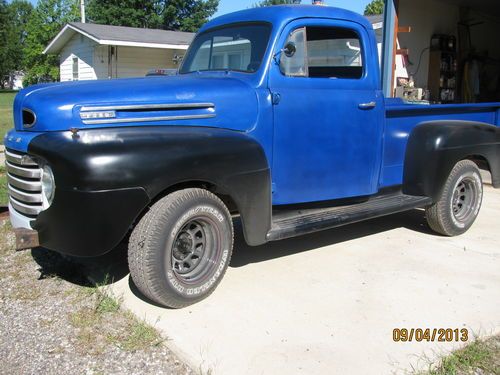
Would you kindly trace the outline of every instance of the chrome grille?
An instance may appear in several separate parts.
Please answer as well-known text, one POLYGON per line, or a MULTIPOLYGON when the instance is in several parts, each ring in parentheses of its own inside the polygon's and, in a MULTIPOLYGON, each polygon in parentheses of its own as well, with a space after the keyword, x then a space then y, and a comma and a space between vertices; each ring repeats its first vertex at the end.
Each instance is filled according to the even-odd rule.
POLYGON ((41 179, 42 175, 42 171, 40 167, 32 157, 22 153, 8 149, 6 149, 5 153, 9 199, 12 208, 22 214, 31 218, 34 218, 43 210, 42 187, 41 179))

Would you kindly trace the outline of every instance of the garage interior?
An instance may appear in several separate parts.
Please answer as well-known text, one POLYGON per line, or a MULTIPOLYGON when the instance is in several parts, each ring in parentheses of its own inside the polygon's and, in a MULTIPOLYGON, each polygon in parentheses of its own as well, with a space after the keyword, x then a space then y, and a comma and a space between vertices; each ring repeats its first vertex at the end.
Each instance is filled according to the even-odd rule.
POLYGON ((390 25, 384 28, 384 49, 383 82, 386 95, 400 97, 412 102, 448 104, 498 102, 500 98, 500 0, 387 0, 384 25, 390 25))

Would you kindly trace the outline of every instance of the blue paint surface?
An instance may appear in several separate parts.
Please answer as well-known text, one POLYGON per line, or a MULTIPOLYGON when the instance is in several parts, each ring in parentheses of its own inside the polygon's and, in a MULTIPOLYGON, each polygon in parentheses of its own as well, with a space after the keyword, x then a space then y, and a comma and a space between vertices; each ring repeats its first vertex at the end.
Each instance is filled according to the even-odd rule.
MULTIPOLYGON (((92 128, 134 126, 167 126, 171 125, 197 127, 217 127, 245 133, 255 138, 263 147, 272 171, 273 187, 273 205, 317 201, 374 194, 381 188, 401 184, 406 144, 411 130, 420 123, 435 120, 467 120, 499 125, 500 103, 469 105, 443 105, 429 106, 409 105, 395 99, 384 99, 381 91, 376 42, 372 27, 364 17, 352 12, 329 7, 307 6, 278 6, 251 9, 219 17, 205 25, 200 32, 216 27, 241 22, 267 22, 273 26, 265 55, 258 71, 254 73, 215 71, 197 72, 170 77, 155 77, 64 83, 33 86, 20 92, 14 102, 15 131, 8 132, 5 141, 6 147, 26 152, 30 141, 42 132, 67 130, 71 128, 92 128), (283 47, 289 33, 300 26, 332 26, 352 29, 359 35, 363 49, 364 70, 361 79, 339 79, 284 77, 273 58, 283 47), (134 113, 120 113, 118 117, 131 120, 120 124, 84 125, 80 118, 80 107, 93 106, 148 104, 176 104, 180 103, 214 103, 214 109, 191 109, 188 114, 205 115, 211 112, 215 117, 202 119, 170 120, 142 123, 133 121, 134 113), (32 129, 22 130, 21 112, 24 107, 37 113, 37 122, 32 129), (359 108, 359 104, 375 102, 376 106, 369 110, 359 108), (280 104, 272 105, 272 93, 279 93, 280 104)), ((187 110, 178 109, 167 112, 174 116, 187 114, 187 110)), ((166 115, 152 111, 147 116, 166 115)))
POLYGON ((404 104, 401 99, 386 99, 386 113, 384 147, 384 154, 380 185, 382 187, 402 184, 404 158, 408 137, 414 127, 419 124, 425 122, 441 120, 449 120, 472 121, 485 123, 500 126, 499 119, 500 103, 458 104, 436 105, 426 105, 404 104))

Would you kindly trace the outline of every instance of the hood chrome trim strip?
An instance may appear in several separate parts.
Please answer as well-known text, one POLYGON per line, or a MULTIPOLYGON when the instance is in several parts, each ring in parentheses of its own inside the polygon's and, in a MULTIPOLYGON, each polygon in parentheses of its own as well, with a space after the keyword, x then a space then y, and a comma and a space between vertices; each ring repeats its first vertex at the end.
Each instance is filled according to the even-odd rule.
POLYGON ((136 118, 132 117, 128 118, 103 119, 95 120, 82 120, 83 123, 88 125, 99 124, 104 124, 127 123, 143 122, 166 121, 179 120, 202 119, 211 118, 216 117, 216 114, 202 114, 198 115, 190 115, 168 116, 144 117, 136 118))
POLYGON ((214 108, 216 104, 212 103, 178 103, 174 104, 155 104, 133 105, 126 105, 104 106, 84 106, 80 108, 80 112, 93 111, 109 111, 113 110, 117 111, 124 110, 138 110, 145 109, 149 110, 156 109, 166 109, 170 110, 174 109, 203 108, 214 108))

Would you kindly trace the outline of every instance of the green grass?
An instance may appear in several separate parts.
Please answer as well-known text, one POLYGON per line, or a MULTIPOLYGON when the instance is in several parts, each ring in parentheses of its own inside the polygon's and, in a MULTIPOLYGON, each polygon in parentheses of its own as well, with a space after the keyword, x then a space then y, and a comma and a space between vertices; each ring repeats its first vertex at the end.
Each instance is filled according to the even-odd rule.
POLYGON ((107 294, 105 290, 101 290, 102 286, 92 286, 81 289, 79 298, 92 299, 92 305, 83 308, 70 314, 69 318, 72 325, 79 330, 78 337, 80 350, 86 353, 95 354, 101 354, 104 350, 105 344, 111 344, 125 351, 132 351, 145 350, 162 344, 164 340, 156 329, 144 321, 135 317, 131 312, 120 309, 120 301, 115 299, 107 294))
POLYGON ((7 186, 7 180, 5 171, 5 167, 2 165, 0 165, 0 206, 2 206, 7 205, 8 201, 7 186))
POLYGON ((0 144, 4 144, 4 136, 7 131, 14 127, 13 122, 12 106, 16 92, 8 92, 0 91, 0 144))
POLYGON ((486 340, 477 339, 465 347, 454 352, 442 359, 437 367, 431 369, 427 372, 421 373, 421 375, 455 375, 482 374, 487 375, 500 374, 500 335, 496 335, 486 340))
POLYGON ((126 312, 128 319, 125 329, 108 335, 107 340, 111 343, 124 350, 129 351, 145 350, 148 348, 157 346, 162 344, 164 340, 156 329, 144 321, 137 318, 130 312, 126 312))

